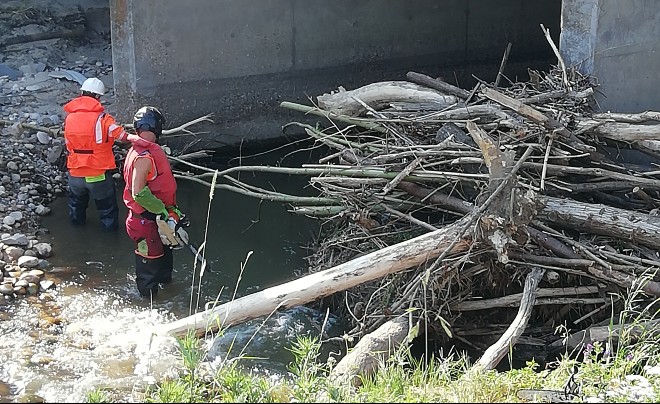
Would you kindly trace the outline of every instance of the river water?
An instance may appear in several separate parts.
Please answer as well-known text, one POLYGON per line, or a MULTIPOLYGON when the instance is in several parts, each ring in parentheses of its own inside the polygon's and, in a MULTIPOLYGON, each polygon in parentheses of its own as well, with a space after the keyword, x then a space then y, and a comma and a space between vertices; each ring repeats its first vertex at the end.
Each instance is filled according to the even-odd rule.
MULTIPOLYGON (((42 398, 48 402, 83 401, 90 390, 100 387, 112 388, 122 400, 137 401, 144 386, 166 376, 173 375, 180 362, 174 339, 150 336, 151 327, 185 316, 219 297, 220 304, 229 301, 234 293, 239 297, 293 279, 306 269, 304 257, 309 251, 305 249, 318 227, 316 221, 289 213, 284 204, 265 202, 227 191, 216 190, 210 207, 208 231, 205 231, 209 201, 209 189, 192 181, 178 180, 178 207, 191 218, 190 236, 198 245, 206 238, 206 258, 210 264, 199 289, 197 275, 193 284, 194 257, 188 250, 176 250, 174 256, 174 281, 161 290, 153 302, 139 296, 135 287, 133 244, 121 227, 117 234, 101 234, 96 213, 91 203, 86 227, 76 228, 69 225, 66 213, 66 197, 60 197, 50 204, 53 213, 41 222, 49 231, 42 240, 52 243, 54 254, 49 260, 53 267, 51 275, 60 283, 56 293, 37 299, 19 299, 0 308, 0 402, 21 399, 36 400, 42 398)), ((287 349, 298 335, 309 334, 319 335, 326 314, 304 307, 298 307, 230 328, 223 336, 207 343, 211 353, 210 361, 241 354, 255 358, 245 365, 275 377, 284 375, 292 357, 287 349)), ((254 176, 243 173, 241 179, 252 184, 299 195, 307 183, 306 178, 260 173, 254 176)), ((292 153, 296 147, 253 158, 245 157, 241 164, 276 164, 286 153, 288 160, 283 165, 299 164, 310 157, 307 153, 292 153)), ((338 321, 331 316, 325 331, 329 335, 337 335, 342 331, 338 321)), ((227 167, 227 156, 219 156, 208 163, 220 169, 227 167)))

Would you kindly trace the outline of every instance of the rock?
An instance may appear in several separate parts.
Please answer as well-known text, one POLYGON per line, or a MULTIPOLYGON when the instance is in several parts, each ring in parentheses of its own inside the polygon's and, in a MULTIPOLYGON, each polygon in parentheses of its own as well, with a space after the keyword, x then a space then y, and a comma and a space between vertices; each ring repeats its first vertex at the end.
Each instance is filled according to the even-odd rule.
POLYGON ((26 281, 29 283, 35 284, 39 282, 40 282, 40 278, 37 276, 26 273, 23 274, 22 273, 19 279, 21 279, 26 281))
POLYGON ((51 210, 49 207, 46 207, 42 205, 38 205, 35 209, 35 214, 36 214, 40 216, 44 216, 50 214, 51 210))
POLYGON ((38 294, 39 290, 40 290, 40 286, 35 283, 31 282, 28 282, 27 290, 27 294, 34 295, 38 294))
POLYGON ((14 286, 13 291, 16 295, 24 295, 28 292, 27 291, 25 287, 22 287, 14 286))
POLYGON ((24 74, 18 70, 16 70, 10 67, 3 63, 0 63, 0 76, 5 76, 9 77, 10 80, 15 81, 24 74))
POLYGON ((57 145, 48 150, 47 155, 47 160, 50 164, 54 164, 59 159, 61 155, 63 150, 62 146, 57 145))
POLYGON ((42 131, 38 131, 36 135, 39 143, 42 144, 46 145, 50 143, 50 135, 47 133, 42 131))
POLYGON ((4 234, 0 237, 0 241, 7 245, 14 246, 27 246, 28 242, 27 236, 26 235, 21 233, 17 233, 12 235, 4 234))
POLYGON ((13 287, 11 283, 4 283, 0 285, 0 294, 7 295, 12 295, 13 293, 13 287))
POLYGON ((43 270, 37 269, 31 269, 26 272, 27 274, 36 276, 42 278, 40 277, 44 277, 45 273, 43 270))
POLYGON ((51 289, 55 288, 55 284, 53 281, 47 280, 43 280, 39 282, 40 290, 40 291, 44 292, 50 289, 51 289))
POLYGON ((37 266, 39 263, 39 259, 36 257, 26 256, 24 255, 18 259, 18 265, 22 267, 26 267, 29 268, 37 266))
POLYGON ((15 211, 10 213, 9 216, 13 217, 16 220, 14 221, 19 221, 23 220, 23 213, 19 211, 15 211))
POLYGON ((24 253, 24 249, 23 249, 19 247, 12 246, 10 246, 6 248, 5 252, 9 258, 13 261, 15 261, 19 259, 24 253))
POLYGON ((8 226, 13 226, 16 222, 16 221, 13 217, 9 216, 5 216, 3 219, 2 223, 8 226))
POLYGON ((33 248, 36 252, 38 257, 43 258, 49 258, 52 254, 52 247, 50 244, 41 242, 43 243, 38 243, 33 246, 33 248))

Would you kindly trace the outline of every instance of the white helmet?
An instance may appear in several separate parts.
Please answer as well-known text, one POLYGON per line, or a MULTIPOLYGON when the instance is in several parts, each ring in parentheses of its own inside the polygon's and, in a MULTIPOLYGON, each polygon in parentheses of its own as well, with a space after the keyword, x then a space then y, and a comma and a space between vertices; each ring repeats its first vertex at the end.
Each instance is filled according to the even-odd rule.
POLYGON ((96 78, 87 78, 84 82, 80 88, 81 92, 90 92, 99 95, 103 95, 105 92, 105 87, 102 81, 96 78))

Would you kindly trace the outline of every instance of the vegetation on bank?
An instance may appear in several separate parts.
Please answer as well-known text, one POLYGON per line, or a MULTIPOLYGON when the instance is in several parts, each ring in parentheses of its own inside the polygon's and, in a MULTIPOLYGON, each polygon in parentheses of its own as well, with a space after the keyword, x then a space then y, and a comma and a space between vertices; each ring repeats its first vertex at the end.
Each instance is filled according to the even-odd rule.
MULTIPOLYGON (((275 381, 249 370, 249 359, 226 360, 211 378, 199 372, 205 355, 199 340, 191 336, 179 340, 183 371, 177 379, 163 381, 155 388, 145 393, 145 401, 150 402, 435 402, 526 402, 519 395, 520 390, 529 389, 542 390, 573 391, 575 402, 660 402, 660 344, 653 326, 645 326, 656 321, 658 301, 637 300, 639 293, 635 292, 627 299, 626 309, 610 322, 611 333, 608 340, 585 345, 580 352, 567 352, 555 362, 546 365, 544 369, 532 360, 525 367, 506 371, 473 371, 466 356, 454 353, 434 357, 427 361, 413 357, 408 350, 401 350, 380 365, 374 376, 362 379, 362 386, 353 389, 333 384, 329 375, 334 363, 322 359, 321 343, 317 337, 300 336, 290 349, 295 359, 289 366, 290 378, 275 381)), ((97 389, 88 395, 88 402, 112 402, 112 392, 97 389)))

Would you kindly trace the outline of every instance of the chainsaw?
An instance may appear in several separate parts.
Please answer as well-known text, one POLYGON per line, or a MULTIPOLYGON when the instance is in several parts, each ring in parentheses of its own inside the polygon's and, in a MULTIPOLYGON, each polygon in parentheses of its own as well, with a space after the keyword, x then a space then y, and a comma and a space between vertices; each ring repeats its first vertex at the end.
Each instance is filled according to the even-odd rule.
POLYGON ((190 241, 189 236, 184 227, 189 226, 190 222, 183 214, 178 220, 176 220, 170 216, 164 221, 160 216, 155 219, 158 226, 159 234, 164 245, 168 246, 173 249, 179 249, 185 247, 194 255, 196 260, 200 263, 202 269, 207 268, 207 260, 200 254, 199 249, 195 244, 190 241))

